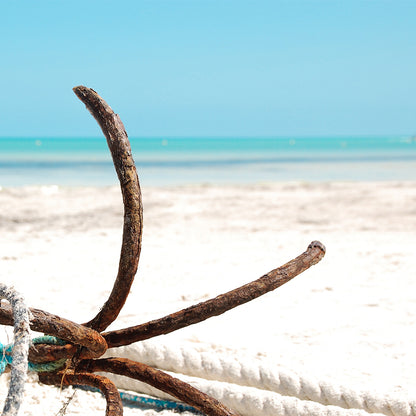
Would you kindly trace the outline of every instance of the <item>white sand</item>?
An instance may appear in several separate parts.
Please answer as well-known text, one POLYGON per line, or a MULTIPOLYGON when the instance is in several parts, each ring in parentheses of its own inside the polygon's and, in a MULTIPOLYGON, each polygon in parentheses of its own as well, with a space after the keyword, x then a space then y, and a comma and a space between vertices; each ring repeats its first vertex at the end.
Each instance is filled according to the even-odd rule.
MULTIPOLYGON (((147 321, 216 295, 259 277, 301 253, 313 239, 322 241, 327 246, 327 255, 319 264, 276 291, 219 317, 163 337, 163 342, 169 340, 210 344, 214 350, 241 351, 270 359, 284 366, 317 378, 325 377, 357 389, 363 388, 381 392, 412 393, 416 387, 416 338, 414 326, 416 322, 416 183, 373 183, 274 184, 231 186, 195 186, 143 189, 145 227, 139 271, 128 301, 112 329, 147 321)), ((28 304, 79 322, 90 319, 107 298, 117 269, 121 238, 122 206, 118 188, 43 188, 3 189, 0 193, 0 251, 1 281, 15 286, 25 297, 28 304)), ((56 414, 70 392, 40 385, 28 382, 26 402, 21 414, 56 414)), ((67 410, 67 414, 104 415, 105 404, 98 394, 78 392, 67 410)), ((0 341, 7 343, 11 332, 1 328, 0 341)), ((2 401, 7 390, 6 376, 1 376, 2 401)), ((155 413, 125 408, 126 415, 155 413)))

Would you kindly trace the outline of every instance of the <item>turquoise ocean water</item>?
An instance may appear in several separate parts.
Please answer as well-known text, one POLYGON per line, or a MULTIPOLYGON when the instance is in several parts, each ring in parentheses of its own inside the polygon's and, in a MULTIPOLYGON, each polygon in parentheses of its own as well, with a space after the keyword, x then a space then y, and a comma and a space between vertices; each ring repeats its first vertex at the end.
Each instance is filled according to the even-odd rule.
MULTIPOLYGON (((130 138, 133 154, 142 184, 149 186, 210 183, 221 184, 256 183, 278 181, 368 181, 395 180, 416 180, 416 140, 409 137, 393 137, 314 138, 130 138)), ((104 138, 0 138, 0 186, 5 187, 32 185, 103 186, 116 184, 117 180, 107 146, 104 138)))

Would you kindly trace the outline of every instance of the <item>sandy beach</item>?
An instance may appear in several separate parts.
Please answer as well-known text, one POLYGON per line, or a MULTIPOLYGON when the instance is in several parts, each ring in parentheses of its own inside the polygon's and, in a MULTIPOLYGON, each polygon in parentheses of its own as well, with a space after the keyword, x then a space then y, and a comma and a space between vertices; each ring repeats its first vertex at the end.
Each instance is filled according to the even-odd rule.
MULTIPOLYGON (((153 340, 157 342, 200 346, 213 352, 227 352, 259 358, 311 376, 347 386, 414 398, 416 365, 416 259, 414 252, 416 245, 416 182, 352 182, 304 183, 295 182, 229 186, 204 185, 143 188, 144 218, 143 247, 137 276, 127 303, 112 328, 120 328, 148 321, 209 298, 255 279, 295 257, 305 250, 311 241, 319 240, 327 247, 327 254, 320 263, 277 290, 224 315, 153 340)), ((28 305, 48 311, 81 323, 94 316, 108 296, 117 271, 122 229, 122 202, 118 187, 72 188, 50 187, 5 188, 0 191, 0 264, 3 283, 12 285, 24 295, 28 305)), ((20 415, 56 415, 72 392, 37 384, 34 375, 27 385, 26 399, 20 415)), ((104 415, 105 403, 99 394, 79 391, 67 408, 66 414, 104 415)), ((155 411, 126 408, 125 415, 154 415, 155 411)), ((12 340, 11 329, 0 329, 2 344, 12 340)), ((3 401, 7 391, 7 375, 2 375, 0 396, 3 401)), ((165 410, 158 415, 171 414, 165 410)))

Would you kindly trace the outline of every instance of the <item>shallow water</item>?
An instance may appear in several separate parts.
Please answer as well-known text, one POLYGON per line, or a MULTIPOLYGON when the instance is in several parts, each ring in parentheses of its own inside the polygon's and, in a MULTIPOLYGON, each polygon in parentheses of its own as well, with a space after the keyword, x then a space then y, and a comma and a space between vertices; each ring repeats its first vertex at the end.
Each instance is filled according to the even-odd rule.
MULTIPOLYGON (((411 138, 398 136, 393 137, 314 138, 131 138, 132 151, 142 183, 149 185, 172 185, 198 183, 224 184, 284 181, 340 181, 416 180, 416 141, 411 138)), ((118 183, 104 138, 0 138, 0 186, 45 185, 85 185, 104 186, 118 183)))

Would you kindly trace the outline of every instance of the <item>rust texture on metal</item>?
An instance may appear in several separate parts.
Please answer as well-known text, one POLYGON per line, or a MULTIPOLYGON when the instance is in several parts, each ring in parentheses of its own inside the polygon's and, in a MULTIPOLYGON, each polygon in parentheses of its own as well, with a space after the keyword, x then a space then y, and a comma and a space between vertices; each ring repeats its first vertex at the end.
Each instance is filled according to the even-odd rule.
POLYGON ((147 365, 122 358, 107 358, 109 359, 86 360, 81 362, 78 368, 82 371, 93 372, 108 372, 129 377, 146 383, 177 398, 178 399, 191 405, 206 414, 212 416, 237 416, 237 414, 215 399, 182 381, 163 372, 147 365))
POLYGON ((124 208, 124 220, 122 244, 118 272, 112 291, 108 299, 95 317, 85 325, 100 332, 106 329, 118 316, 127 298, 137 270, 141 248, 141 243, 143 220, 143 213, 141 191, 128 137, 121 119, 99 95, 92 89, 82 86, 77 86, 73 90, 77 96, 86 106, 100 126, 107 140, 121 188, 124 208))
MULTIPOLYGON (((35 363, 41 363, 54 361, 66 358, 68 359, 74 357, 75 354, 79 352, 79 347, 75 345, 71 344, 61 345, 63 346, 55 345, 41 344, 37 344, 31 346, 29 350, 29 361, 35 363)), ((79 358, 87 358, 84 353, 83 349, 79 358)))
MULTIPOLYGON (((119 117, 95 91, 83 86, 73 88, 76 94, 98 122, 106 138, 120 183, 124 208, 123 236, 118 273, 110 295, 101 309, 93 319, 82 325, 38 309, 30 309, 30 326, 32 330, 55 336, 68 342, 66 345, 52 345, 40 344, 32 345, 29 352, 29 360, 33 362, 46 362, 64 358, 68 359, 65 370, 39 374, 39 380, 45 384, 62 385, 85 385, 97 387, 103 392, 107 401, 106 416, 121 416, 123 412, 120 396, 116 387, 109 379, 92 373, 100 371, 124 375, 147 383, 199 409, 208 416, 237 416, 233 410, 227 408, 217 400, 196 389, 188 384, 152 367, 126 359, 116 358, 99 359, 109 347, 117 347, 171 332, 221 314, 239 305, 243 304, 279 287, 321 260, 325 254, 325 247, 318 241, 312 242, 305 252, 282 266, 249 283, 209 300, 189 307, 156 320, 135 326, 114 331, 103 332, 118 316, 127 298, 137 270, 140 255, 143 220, 141 190, 127 135, 119 117)), ((13 325, 12 310, 6 305, 0 305, 0 324, 13 325)))
POLYGON ((109 348, 126 345, 160 335, 169 333, 188 326, 205 320, 211 317, 219 315, 235 307, 250 301, 262 295, 279 287, 321 260, 325 253, 325 247, 319 242, 312 242, 304 253, 280 267, 273 270, 256 280, 226 293, 158 319, 139 325, 119 330, 102 333, 108 344, 109 348))
MULTIPOLYGON (((32 330, 55 336, 59 338, 80 346, 85 347, 84 358, 97 358, 104 354, 107 349, 107 345, 105 339, 96 331, 87 327, 44 311, 39 309, 29 308, 30 312, 29 322, 32 330)), ((13 325, 13 317, 11 307, 3 304, 0 308, 0 324, 13 325)), ((50 345, 48 349, 51 351, 57 347, 50 345)), ((50 356, 53 361, 59 357, 50 356)), ((31 347, 32 355, 34 347, 31 347)))
POLYGON ((64 386, 75 385, 96 387, 102 392, 106 400, 106 416, 121 416, 123 413, 123 408, 121 398, 117 388, 112 381, 105 377, 104 376, 81 372, 77 373, 53 372, 55 373, 39 373, 39 381, 48 385, 59 385, 64 386))

